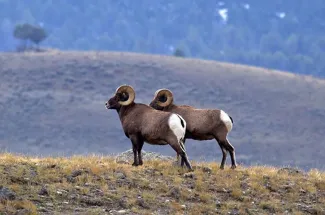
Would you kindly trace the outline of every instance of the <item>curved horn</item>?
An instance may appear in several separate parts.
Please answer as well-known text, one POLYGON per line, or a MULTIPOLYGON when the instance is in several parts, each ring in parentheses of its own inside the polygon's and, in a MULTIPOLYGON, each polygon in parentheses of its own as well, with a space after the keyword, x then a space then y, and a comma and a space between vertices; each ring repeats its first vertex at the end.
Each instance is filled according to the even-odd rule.
POLYGON ((157 104, 162 107, 165 107, 169 105, 173 102, 173 94, 170 90, 166 89, 160 89, 155 92, 155 97, 153 98, 157 100, 157 104), (168 99, 164 102, 162 102, 157 99, 162 96, 164 96, 168 99))
POLYGON ((123 106, 125 106, 129 105, 134 101, 135 97, 135 92, 133 88, 129 85, 120 85, 122 86, 118 87, 115 94, 121 93, 125 93, 128 94, 129 98, 125 101, 119 101, 119 104, 123 106))

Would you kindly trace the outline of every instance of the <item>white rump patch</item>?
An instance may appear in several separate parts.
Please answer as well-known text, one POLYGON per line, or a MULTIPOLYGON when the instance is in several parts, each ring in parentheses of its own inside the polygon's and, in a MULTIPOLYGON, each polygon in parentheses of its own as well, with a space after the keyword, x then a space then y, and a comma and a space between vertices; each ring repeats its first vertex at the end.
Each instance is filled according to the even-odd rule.
POLYGON ((186 123, 185 121, 180 115, 176 114, 172 114, 169 119, 168 122, 170 128, 173 132, 177 138, 178 142, 179 141, 182 139, 184 139, 186 128, 186 123), (182 126, 180 118, 183 120, 184 126, 184 127, 182 126))
POLYGON ((220 110, 220 118, 222 122, 226 125, 228 131, 229 133, 232 129, 232 125, 233 126, 232 122, 228 114, 227 114, 222 110, 220 110))

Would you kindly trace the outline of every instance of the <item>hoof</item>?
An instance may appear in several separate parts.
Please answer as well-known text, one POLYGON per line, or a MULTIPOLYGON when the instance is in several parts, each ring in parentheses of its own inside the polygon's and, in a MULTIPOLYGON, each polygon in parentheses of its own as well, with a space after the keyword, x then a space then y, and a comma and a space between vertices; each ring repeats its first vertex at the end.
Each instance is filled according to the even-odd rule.
POLYGON ((224 166, 220 166, 220 169, 223 170, 224 170, 224 166))
POLYGON ((139 164, 134 162, 132 165, 133 166, 138 166, 139 164))
POLYGON ((140 160, 139 165, 143 165, 143 162, 141 161, 140 160))
POLYGON ((236 169, 237 165, 233 165, 232 164, 231 169, 236 169))

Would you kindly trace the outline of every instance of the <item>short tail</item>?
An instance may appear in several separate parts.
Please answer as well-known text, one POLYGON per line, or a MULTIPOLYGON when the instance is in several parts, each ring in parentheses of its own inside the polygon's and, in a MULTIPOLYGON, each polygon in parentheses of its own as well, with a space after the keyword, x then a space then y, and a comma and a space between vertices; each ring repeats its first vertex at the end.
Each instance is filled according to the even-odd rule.
POLYGON ((231 120, 232 124, 233 122, 233 118, 229 115, 228 115, 231 120))
POLYGON ((182 118, 184 117, 182 117, 178 114, 176 114, 179 118, 181 122, 182 127, 186 130, 186 121, 182 118))

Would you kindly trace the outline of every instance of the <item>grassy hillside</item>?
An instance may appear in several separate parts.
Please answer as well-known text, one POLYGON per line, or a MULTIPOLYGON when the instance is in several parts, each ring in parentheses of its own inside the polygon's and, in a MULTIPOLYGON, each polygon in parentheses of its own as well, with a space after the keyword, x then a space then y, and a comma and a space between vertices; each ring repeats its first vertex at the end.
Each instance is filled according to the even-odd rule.
MULTIPOLYGON (((150 103, 156 89, 165 87, 174 91, 176 103, 194 105, 201 108, 220 108, 229 113, 234 120, 234 127, 228 138, 236 149, 238 163, 244 165, 265 164, 281 166, 286 165, 298 166, 305 169, 316 168, 325 169, 324 145, 325 117, 325 81, 309 77, 245 66, 192 59, 187 59, 165 56, 110 52, 52 52, 40 53, 0 53, 0 150, 40 156, 47 156, 101 153, 105 155, 125 151, 131 147, 131 143, 124 135, 116 112, 105 109, 104 103, 120 84, 131 84, 136 90, 136 102, 150 103)), ((186 144, 190 159, 221 162, 221 152, 215 141, 194 141, 188 140, 186 144)), ((169 146, 152 146, 145 144, 144 149, 174 156, 175 152, 169 146)))
POLYGON ((0 154, 0 213, 19 214, 153 214, 201 214, 325 214, 325 173, 315 170, 304 172, 292 169, 258 166, 233 170, 228 169, 221 171, 215 163, 203 163, 193 162, 194 172, 188 172, 184 169, 173 165, 172 161, 164 161, 153 159, 144 161, 144 165, 140 167, 133 167, 129 164, 118 163, 111 157, 87 156, 89 157, 75 156, 68 158, 41 158, 0 154))

